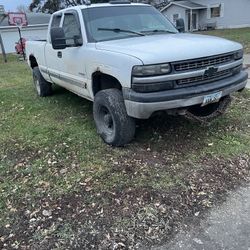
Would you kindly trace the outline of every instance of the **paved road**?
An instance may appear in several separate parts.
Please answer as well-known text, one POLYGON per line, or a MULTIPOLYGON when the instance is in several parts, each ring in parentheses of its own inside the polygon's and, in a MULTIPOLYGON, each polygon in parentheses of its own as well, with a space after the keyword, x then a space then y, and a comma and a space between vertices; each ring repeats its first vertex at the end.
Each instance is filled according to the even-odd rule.
POLYGON ((250 250, 250 185, 244 188, 241 188, 237 191, 231 194, 226 202, 219 207, 212 209, 207 219, 201 222, 200 226, 195 226, 190 232, 180 232, 173 241, 166 245, 153 250, 225 250, 250 250))
POLYGON ((244 57, 244 62, 245 64, 249 64, 250 66, 250 54, 245 54, 244 57))
MULTIPOLYGON (((250 89, 250 79, 249 77, 247 85, 246 84, 246 88, 250 89)), ((249 76, 250 76, 250 70, 249 72, 249 76)), ((249 250, 250 250, 250 249, 249 248, 249 250)))
MULTIPOLYGON (((249 75, 248 82, 246 86, 249 90, 250 88, 250 65, 249 63, 249 68, 247 70, 249 75)), ((249 248, 249 250, 250 250, 250 249, 249 248)))
POLYGON ((248 68, 249 77, 247 85, 247 89, 248 87, 250 90, 250 54, 246 54, 244 57, 244 63, 248 68))
MULTIPOLYGON (((246 88, 250 89, 250 67, 248 70, 249 77, 248 80, 246 87, 246 88)), ((249 248, 249 250, 250 250, 250 249, 249 248)))

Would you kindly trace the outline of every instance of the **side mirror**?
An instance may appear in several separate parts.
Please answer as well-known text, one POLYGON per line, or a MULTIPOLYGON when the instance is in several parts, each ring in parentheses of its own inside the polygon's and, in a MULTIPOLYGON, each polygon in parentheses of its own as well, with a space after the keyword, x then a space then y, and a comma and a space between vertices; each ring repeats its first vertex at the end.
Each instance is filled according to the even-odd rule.
POLYGON ((66 48, 67 47, 65 35, 63 28, 57 27, 55 28, 51 28, 50 34, 51 36, 51 41, 53 49, 57 50, 61 50, 66 48))
POLYGON ((176 27, 179 32, 184 33, 185 31, 185 24, 184 19, 180 18, 176 20, 176 27))

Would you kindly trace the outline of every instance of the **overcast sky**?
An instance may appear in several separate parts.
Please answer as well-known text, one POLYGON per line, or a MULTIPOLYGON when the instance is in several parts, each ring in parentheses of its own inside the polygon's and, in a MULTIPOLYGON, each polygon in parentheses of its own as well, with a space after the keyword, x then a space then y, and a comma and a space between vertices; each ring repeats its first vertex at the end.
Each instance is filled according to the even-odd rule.
POLYGON ((22 5, 27 5, 27 6, 33 1, 31 0, 0 0, 0 5, 4 5, 5 9, 5 11, 15 11, 17 6, 22 5))

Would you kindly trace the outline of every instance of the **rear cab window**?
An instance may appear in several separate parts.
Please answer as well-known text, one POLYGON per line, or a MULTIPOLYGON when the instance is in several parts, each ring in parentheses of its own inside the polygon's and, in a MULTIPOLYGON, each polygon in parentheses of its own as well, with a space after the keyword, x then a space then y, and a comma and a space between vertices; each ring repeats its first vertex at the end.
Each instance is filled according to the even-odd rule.
MULTIPOLYGON (((62 18, 62 14, 57 14, 53 16, 52 19, 51 25, 50 29, 55 28, 61 27, 60 26, 60 25, 62 18)), ((51 37, 49 33, 49 43, 51 43, 51 37)))
POLYGON ((60 24, 62 16, 61 14, 57 15, 54 15, 52 20, 51 27, 52 28, 60 27, 60 24))

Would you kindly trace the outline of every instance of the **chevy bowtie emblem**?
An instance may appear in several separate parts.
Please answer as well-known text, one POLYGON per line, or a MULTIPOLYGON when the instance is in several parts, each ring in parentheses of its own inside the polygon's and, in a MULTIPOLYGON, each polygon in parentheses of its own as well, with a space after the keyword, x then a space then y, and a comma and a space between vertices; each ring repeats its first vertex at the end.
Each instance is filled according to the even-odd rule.
POLYGON ((210 67, 206 69, 204 75, 204 76, 209 77, 210 77, 217 73, 218 72, 218 68, 216 67, 210 67))

